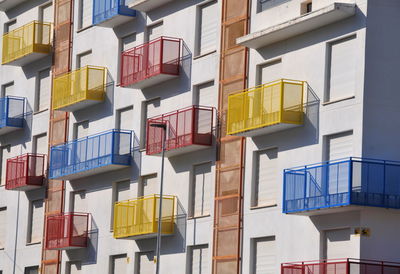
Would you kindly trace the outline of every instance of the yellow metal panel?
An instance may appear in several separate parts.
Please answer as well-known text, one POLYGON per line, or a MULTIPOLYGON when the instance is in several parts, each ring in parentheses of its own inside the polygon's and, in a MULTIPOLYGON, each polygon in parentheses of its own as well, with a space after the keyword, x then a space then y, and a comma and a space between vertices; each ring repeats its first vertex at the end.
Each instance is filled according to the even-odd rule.
MULTIPOLYGON (((157 195, 153 195, 131 200, 116 202, 114 208, 114 238, 123 238, 157 233, 158 229, 158 210, 160 197, 157 195)), ((175 206, 175 196, 163 196, 162 213, 162 234, 171 234, 174 232, 175 206)))
POLYGON ((303 95, 306 84, 304 81, 283 79, 248 89, 236 94, 230 95, 228 99, 227 130, 228 134, 235 134, 281 123, 298 124, 303 124, 303 95))
POLYGON ((106 88, 106 68, 102 67, 86 66, 79 69, 55 78, 53 82, 53 94, 52 98, 53 102, 52 106, 54 110, 60 109, 86 100, 103 101, 105 96, 106 88))
POLYGON ((38 53, 49 54, 51 51, 51 23, 46 23, 34 21, 3 35, 2 62, 2 64, 6 64, 16 60, 33 53, 38 53))

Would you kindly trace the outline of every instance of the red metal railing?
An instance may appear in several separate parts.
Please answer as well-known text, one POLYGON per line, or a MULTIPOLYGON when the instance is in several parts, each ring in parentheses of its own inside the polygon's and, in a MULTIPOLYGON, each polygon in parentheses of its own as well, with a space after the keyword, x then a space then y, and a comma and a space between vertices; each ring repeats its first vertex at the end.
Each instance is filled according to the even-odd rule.
POLYGON ((213 122, 213 108, 209 107, 195 106, 190 107, 172 112, 148 119, 147 122, 146 150, 147 155, 157 154, 162 152, 162 147, 163 129, 161 128, 149 126, 152 124, 166 123, 167 127, 167 132, 165 148, 167 151, 192 145, 201 145, 208 146, 212 145, 212 140, 213 136, 212 132, 213 122))
POLYGON ((88 238, 89 214, 85 213, 61 213, 63 214, 52 215, 47 217, 46 224, 46 249, 68 249, 85 247, 87 246, 88 238))
POLYGON ((177 38, 171 38, 162 36, 149 42, 123 52, 121 58, 121 68, 120 85, 124 87, 131 85, 146 79, 160 74, 179 75, 179 69, 181 57, 182 40, 177 38))
POLYGON ((328 260, 318 261, 301 262, 289 263, 283 263, 281 266, 281 274, 400 274, 400 263, 370 260, 356 259, 352 259, 347 259, 328 260))
POLYGON ((41 154, 25 154, 13 158, 7 159, 6 170, 6 190, 12 190, 32 186, 42 186, 43 184, 44 177, 45 155, 41 154))

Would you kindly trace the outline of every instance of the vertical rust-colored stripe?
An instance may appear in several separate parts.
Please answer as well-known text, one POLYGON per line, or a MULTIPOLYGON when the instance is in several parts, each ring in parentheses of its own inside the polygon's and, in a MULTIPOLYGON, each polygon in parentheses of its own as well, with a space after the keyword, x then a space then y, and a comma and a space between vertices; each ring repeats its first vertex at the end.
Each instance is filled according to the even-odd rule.
MULTIPOLYGON (((71 70, 71 59, 73 20, 73 0, 54 0, 54 50, 52 72, 53 78, 68 72, 71 70)), ((55 250, 47 250, 45 245, 46 241, 45 237, 46 233, 46 217, 53 214, 58 214, 64 212, 64 196, 65 186, 64 181, 56 180, 49 180, 47 186, 46 191, 44 227, 44 237, 42 247, 42 251, 41 274, 57 274, 61 273, 61 251, 55 250)), ((49 146, 48 161, 50 158, 50 147, 67 141, 68 129, 68 113, 59 111, 53 111, 51 106, 50 110, 49 135, 49 146)))
POLYGON ((218 138, 218 157, 216 165, 216 182, 214 216, 213 259, 213 274, 227 274, 240 273, 241 265, 242 232, 243 206, 243 180, 244 164, 245 138, 226 135, 226 113, 228 105, 228 95, 246 88, 247 84, 248 49, 237 44, 235 39, 248 33, 249 0, 222 0, 221 45, 220 73, 219 86, 219 102, 218 109, 220 124, 220 134, 218 138))

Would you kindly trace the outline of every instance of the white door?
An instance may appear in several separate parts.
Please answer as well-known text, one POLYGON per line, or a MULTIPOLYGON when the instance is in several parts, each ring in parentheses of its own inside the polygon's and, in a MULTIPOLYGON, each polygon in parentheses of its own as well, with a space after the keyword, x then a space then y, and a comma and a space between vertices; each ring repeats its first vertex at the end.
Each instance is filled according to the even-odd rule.
POLYGON ((198 47, 196 54, 199 55, 205 54, 214 50, 216 50, 217 40, 218 42, 217 35, 218 25, 219 21, 217 0, 200 7, 200 14, 201 12, 200 21, 201 19, 200 25, 198 47))
POLYGON ((142 252, 144 253, 139 253, 139 257, 138 274, 153 274, 154 272, 154 264, 155 266, 153 259, 154 253, 152 252, 142 252))
POLYGON ((351 233, 350 227, 344 229, 326 230, 324 234, 325 234, 325 255, 326 259, 333 259, 346 258, 351 254, 352 248, 350 239, 351 233))
POLYGON ((46 133, 44 134, 38 135, 34 137, 34 153, 43 154, 47 154, 47 149, 48 151, 47 144, 47 135, 46 133))
POLYGON ((197 86, 197 93, 194 102, 195 105, 206 106, 213 106, 217 104, 218 98, 218 92, 216 87, 215 86, 213 81, 197 86))
POLYGON ((343 133, 332 135, 327 136, 327 160, 330 161, 338 159, 345 158, 353 156, 353 136, 352 132, 346 132, 344 133, 343 133))
POLYGON ((38 88, 36 104, 36 111, 41 111, 47 109, 49 106, 49 102, 50 98, 49 98, 51 86, 50 69, 45 69, 47 70, 40 71, 38 77, 38 88))
POLYGON ((193 188, 194 192, 193 199, 193 216, 195 217, 209 215, 211 208, 213 181, 213 177, 211 171, 211 163, 204 163, 206 164, 194 165, 194 177, 193 179, 194 183, 193 188))
POLYGON ((118 256, 113 256, 113 274, 126 274, 127 272, 127 256, 125 255, 116 255, 118 256))
POLYGON ((277 61, 270 62, 266 64, 259 67, 259 77, 257 85, 264 84, 284 78, 282 74, 283 73, 281 60, 275 60, 277 61))
POLYGON ((73 207, 71 211, 72 212, 76 212, 83 213, 88 212, 88 206, 86 196, 86 191, 80 191, 76 192, 73 192, 72 195, 73 195, 72 202, 73 207))
POLYGON ((270 237, 261 238, 257 239, 254 239, 254 250, 255 254, 254 259, 253 274, 277 274, 277 264, 276 247, 275 236, 270 237))
POLYGON ((40 21, 48 23, 52 23, 53 21, 53 6, 51 3, 44 6, 40 7, 40 11, 39 20, 40 21))
POLYGON ((192 247, 191 269, 191 274, 208 274, 209 272, 208 251, 208 247, 207 245, 204 245, 200 246, 196 246, 192 247))
POLYGON ((7 218, 6 220, 7 214, 7 212, 6 208, 0 208, 0 248, 4 248, 6 244, 7 222, 7 218))
POLYGON ((158 179, 156 174, 152 175, 142 177, 142 196, 147 196, 157 194, 159 193, 159 188, 158 179))
POLYGON ((147 27, 147 41, 150 41, 155 39, 158 38, 163 35, 163 22, 161 22, 154 25, 147 27))
POLYGON ((1 167, 1 185, 4 185, 6 181, 6 175, 7 159, 9 158, 10 150, 10 146, 5 146, 0 148, 1 150, 1 162, 2 160, 1 167))
POLYGON ((254 206, 271 205, 275 205, 277 202, 277 196, 279 184, 278 183, 278 148, 274 148, 256 152, 255 179, 255 197, 255 201, 254 206))
POLYGON ((30 239, 30 243, 37 243, 41 241, 43 237, 43 230, 44 210, 44 204, 43 200, 38 200, 36 201, 32 201, 31 204, 31 228, 30 233, 31 231, 30 239))
POLYGON ((128 130, 132 130, 133 128, 133 107, 127 107, 129 108, 125 108, 118 111, 118 122, 117 126, 119 129, 128 130))

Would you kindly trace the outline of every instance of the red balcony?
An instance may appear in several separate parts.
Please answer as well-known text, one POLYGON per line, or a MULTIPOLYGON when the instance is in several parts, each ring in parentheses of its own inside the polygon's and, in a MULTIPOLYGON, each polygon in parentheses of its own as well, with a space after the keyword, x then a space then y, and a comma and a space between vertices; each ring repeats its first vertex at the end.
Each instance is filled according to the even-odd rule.
POLYGON ((169 157, 198 150, 208 146, 211 146, 213 141, 213 108, 209 107, 196 106, 192 106, 187 108, 179 110, 151 118, 147 120, 147 131, 146 154, 149 155, 161 155, 162 151, 163 129, 158 127, 151 126, 151 124, 156 124, 165 123, 167 126, 167 132, 165 148, 165 156, 169 157))
POLYGON ((6 170, 6 190, 29 190, 43 186, 44 177, 45 155, 39 154, 26 154, 19 156, 13 158, 7 159, 6 170))
POLYGON ((141 89, 178 77, 180 70, 182 44, 182 40, 177 38, 161 37, 146 43, 128 50, 122 53, 121 60, 121 72, 120 85, 124 87, 131 87, 141 89))
POLYGON ((307 262, 285 263, 281 265, 281 274, 351 274, 385 274, 400 273, 400 263, 370 260, 354 259, 339 259, 335 260, 311 261, 307 262))
POLYGON ((87 247, 88 239, 89 214, 85 213, 64 213, 56 215, 48 216, 46 222, 46 249, 51 250, 66 250, 87 247))

